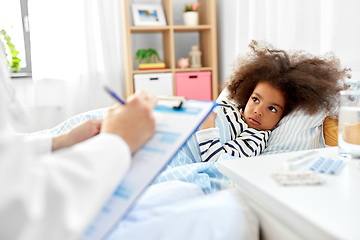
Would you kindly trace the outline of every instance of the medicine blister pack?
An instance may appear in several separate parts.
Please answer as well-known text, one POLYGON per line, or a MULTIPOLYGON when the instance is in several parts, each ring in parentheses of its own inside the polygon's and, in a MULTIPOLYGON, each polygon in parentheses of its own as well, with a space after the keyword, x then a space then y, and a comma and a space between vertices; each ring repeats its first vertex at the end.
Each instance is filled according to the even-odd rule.
POLYGON ((325 182, 326 181, 317 174, 312 171, 308 170, 304 171, 292 171, 284 170, 282 171, 278 171, 274 173, 273 173, 272 177, 281 185, 286 186, 290 186, 311 185, 317 185, 321 184, 325 182))
POLYGON ((311 170, 315 172, 326 174, 331 174, 335 175, 339 173, 342 169, 346 163, 344 160, 340 159, 335 160, 331 158, 327 159, 323 157, 319 157, 310 167, 310 171, 311 170))
POLYGON ((272 177, 281 185, 287 186, 302 185, 317 185, 321 184, 326 181, 318 175, 321 174, 328 174, 337 175, 343 168, 346 163, 343 159, 326 158, 322 156, 319 157, 317 151, 311 151, 299 156, 289 159, 284 160, 283 165, 283 169, 273 173, 272 177))

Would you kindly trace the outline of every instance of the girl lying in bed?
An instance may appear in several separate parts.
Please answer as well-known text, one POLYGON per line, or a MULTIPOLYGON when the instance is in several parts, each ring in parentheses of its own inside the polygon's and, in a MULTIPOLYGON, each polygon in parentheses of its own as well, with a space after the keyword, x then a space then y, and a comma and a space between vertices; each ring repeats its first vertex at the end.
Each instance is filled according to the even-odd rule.
POLYGON ((254 41, 250 44, 251 51, 238 58, 228 84, 227 89, 229 93, 228 99, 233 102, 221 101, 221 110, 225 115, 229 125, 231 140, 221 145, 219 129, 215 127, 216 114, 212 113, 204 122, 196 134, 201 153, 201 160, 206 162, 211 161, 216 161, 223 152, 236 157, 251 157, 259 155, 266 147, 271 131, 282 118, 298 107, 302 108, 309 114, 314 114, 324 108, 329 111, 337 104, 335 100, 339 91, 347 87, 345 82, 349 69, 341 68, 339 60, 332 55, 316 56, 302 51, 288 52, 276 49, 266 43, 260 44, 254 41))

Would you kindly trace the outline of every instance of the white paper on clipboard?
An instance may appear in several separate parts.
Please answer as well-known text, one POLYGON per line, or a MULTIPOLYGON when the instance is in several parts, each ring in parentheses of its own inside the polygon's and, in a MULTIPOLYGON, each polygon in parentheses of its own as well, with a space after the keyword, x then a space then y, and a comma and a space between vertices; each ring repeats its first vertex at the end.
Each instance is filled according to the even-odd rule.
POLYGON ((184 144, 186 141, 196 130, 213 108, 216 103, 211 101, 190 101, 184 101, 181 108, 177 109, 161 106, 157 106, 154 111, 156 126, 155 134, 151 138, 133 157, 129 171, 108 201, 80 238, 80 240, 96 240, 105 238, 122 218, 124 217, 133 203, 184 144))

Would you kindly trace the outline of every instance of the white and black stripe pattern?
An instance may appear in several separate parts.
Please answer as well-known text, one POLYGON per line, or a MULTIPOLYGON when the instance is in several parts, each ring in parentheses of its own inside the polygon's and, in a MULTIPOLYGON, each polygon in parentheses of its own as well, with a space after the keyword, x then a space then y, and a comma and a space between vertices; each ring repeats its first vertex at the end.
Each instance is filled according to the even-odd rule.
POLYGON ((219 128, 206 129, 196 133, 201 153, 201 159, 205 162, 212 161, 212 162, 216 161, 222 153, 227 153, 232 156, 241 158, 244 157, 251 157, 259 155, 266 147, 271 131, 266 131, 249 128, 243 119, 241 111, 234 106, 225 101, 221 101, 221 105, 220 107, 224 113, 229 124, 231 140, 221 145, 220 138, 219 128))

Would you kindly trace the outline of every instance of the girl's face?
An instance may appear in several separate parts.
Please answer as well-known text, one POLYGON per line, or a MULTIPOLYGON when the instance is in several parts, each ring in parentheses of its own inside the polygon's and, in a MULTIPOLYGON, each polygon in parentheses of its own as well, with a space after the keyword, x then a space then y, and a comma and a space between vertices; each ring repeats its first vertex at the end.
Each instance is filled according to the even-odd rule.
POLYGON ((244 119, 250 128, 253 128, 263 130, 269 130, 275 127, 275 126, 280 120, 283 114, 285 107, 285 99, 281 91, 272 87, 269 83, 265 82, 258 83, 248 101, 245 107, 244 114, 244 119))

